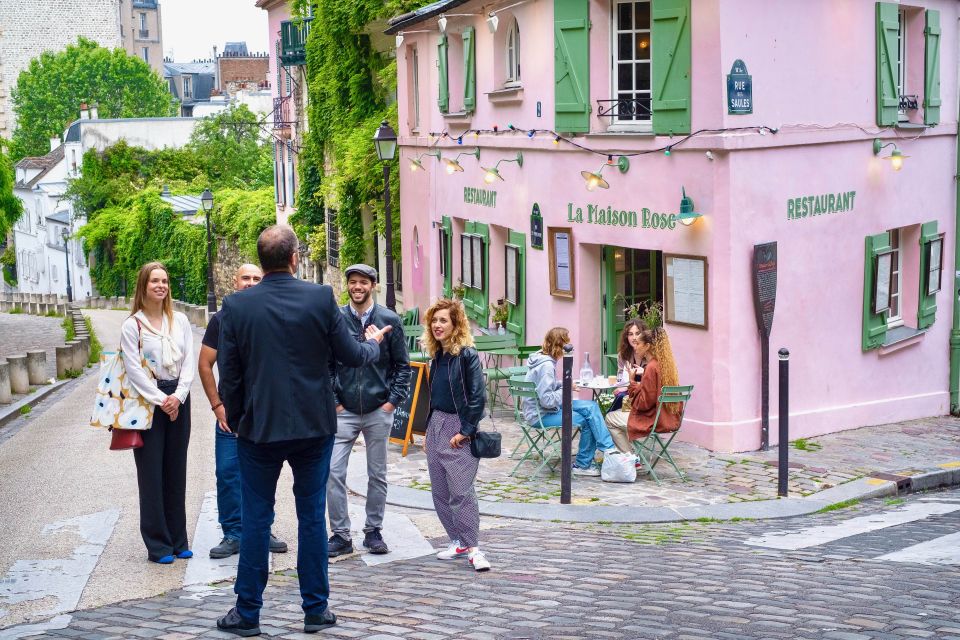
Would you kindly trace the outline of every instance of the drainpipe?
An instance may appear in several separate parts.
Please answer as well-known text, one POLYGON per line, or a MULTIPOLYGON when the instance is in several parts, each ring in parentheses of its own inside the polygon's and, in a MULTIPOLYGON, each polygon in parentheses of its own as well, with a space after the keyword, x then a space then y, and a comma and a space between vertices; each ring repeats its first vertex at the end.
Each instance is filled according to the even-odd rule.
POLYGON ((957 161, 957 174, 955 178, 956 199, 955 204, 955 216, 954 243, 955 255, 954 268, 955 272, 953 310, 953 321, 950 339, 950 413, 954 415, 960 415, 960 106, 958 106, 957 161))

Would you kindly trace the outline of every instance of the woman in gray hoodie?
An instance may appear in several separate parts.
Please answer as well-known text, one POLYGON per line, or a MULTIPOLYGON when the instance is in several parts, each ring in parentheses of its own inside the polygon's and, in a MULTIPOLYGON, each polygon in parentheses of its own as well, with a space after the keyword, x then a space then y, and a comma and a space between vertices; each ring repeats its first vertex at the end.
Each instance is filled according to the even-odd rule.
MULTIPOLYGON (((528 424, 538 425, 538 404, 542 423, 546 427, 555 427, 561 424, 562 383, 556 377, 556 364, 563 352, 563 346, 570 342, 568 330, 562 327, 554 327, 547 332, 541 350, 531 355, 527 362, 529 369, 525 379, 536 384, 537 399, 525 398, 522 405, 524 417, 528 424)), ((605 453, 617 451, 598 404, 594 401, 574 399, 572 403, 573 423, 580 428, 580 445, 573 469, 573 475, 590 476, 600 476, 594 462, 595 451, 600 450, 605 453)))

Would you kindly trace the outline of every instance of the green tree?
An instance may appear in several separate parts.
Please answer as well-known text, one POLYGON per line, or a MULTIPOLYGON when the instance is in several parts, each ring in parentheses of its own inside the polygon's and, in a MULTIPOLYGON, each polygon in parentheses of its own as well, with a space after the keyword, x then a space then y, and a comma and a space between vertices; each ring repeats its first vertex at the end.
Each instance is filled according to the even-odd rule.
POLYGON ((67 124, 78 118, 80 103, 97 104, 101 117, 112 118, 175 116, 176 106, 165 82, 146 62, 119 49, 110 50, 82 37, 77 42, 58 53, 46 52, 31 61, 29 67, 19 75, 12 96, 18 127, 13 136, 13 159, 44 154, 49 150, 49 136, 61 134, 67 124))
POLYGON ((13 225, 22 213, 22 202, 13 194, 14 178, 14 172, 11 160, 0 144, 0 244, 2 244, 13 225))
POLYGON ((263 123, 247 106, 241 104, 229 108, 212 116, 203 119, 194 130, 188 148, 194 152, 201 167, 212 182, 224 187, 249 188, 256 189, 270 186, 273 181, 273 155, 269 146, 263 143, 263 123))

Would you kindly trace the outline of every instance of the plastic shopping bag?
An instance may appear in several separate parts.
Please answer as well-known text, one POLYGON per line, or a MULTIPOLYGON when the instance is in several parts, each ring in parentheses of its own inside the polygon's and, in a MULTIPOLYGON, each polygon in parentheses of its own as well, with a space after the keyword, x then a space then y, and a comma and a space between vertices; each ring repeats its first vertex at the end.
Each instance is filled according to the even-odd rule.
POLYGON ((618 453, 605 453, 601 469, 601 480, 608 482, 612 482, 631 483, 635 482, 637 475, 635 464, 636 458, 633 454, 618 453))

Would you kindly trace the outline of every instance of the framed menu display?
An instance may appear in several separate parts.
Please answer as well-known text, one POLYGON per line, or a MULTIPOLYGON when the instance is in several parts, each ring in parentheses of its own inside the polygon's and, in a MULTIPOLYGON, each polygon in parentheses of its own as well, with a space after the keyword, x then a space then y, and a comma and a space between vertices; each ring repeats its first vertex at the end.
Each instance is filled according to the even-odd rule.
POLYGON ((708 273, 706 257, 685 255, 663 254, 665 272, 664 291, 664 312, 666 323, 689 326, 704 329, 708 329, 707 308, 708 310, 707 277, 708 273))
POLYGON ((549 228, 548 233, 548 240, 550 279, 550 291, 551 295, 573 299, 575 295, 574 284, 574 248, 571 228, 549 228))

